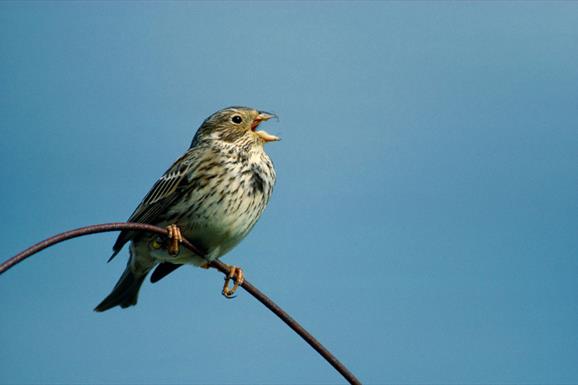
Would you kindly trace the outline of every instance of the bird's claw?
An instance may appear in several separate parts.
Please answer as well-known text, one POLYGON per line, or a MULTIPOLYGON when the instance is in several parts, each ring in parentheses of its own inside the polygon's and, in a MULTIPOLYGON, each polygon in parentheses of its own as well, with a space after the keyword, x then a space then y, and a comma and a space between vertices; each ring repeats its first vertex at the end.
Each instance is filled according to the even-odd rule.
POLYGON ((231 265, 228 265, 229 269, 229 273, 227 274, 222 292, 223 296, 230 299, 235 297, 235 293, 238 287, 243 284, 244 280, 244 275, 243 270, 239 267, 231 265), (233 287, 229 289, 229 283, 232 279, 234 282, 233 287))
POLYGON ((167 249, 168 253, 173 256, 177 255, 180 250, 180 244, 183 240, 183 238, 180 229, 177 225, 173 224, 166 227, 168 234, 169 243, 167 249))

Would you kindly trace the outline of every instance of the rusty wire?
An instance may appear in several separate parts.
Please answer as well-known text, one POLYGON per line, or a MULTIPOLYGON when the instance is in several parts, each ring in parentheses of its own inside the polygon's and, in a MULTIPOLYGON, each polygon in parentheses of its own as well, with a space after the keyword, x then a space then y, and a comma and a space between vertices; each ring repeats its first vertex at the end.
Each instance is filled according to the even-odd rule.
MULTIPOLYGON (((51 246, 69 239, 91 234, 124 230, 139 231, 143 231, 166 236, 168 233, 166 229, 148 224, 117 222, 113 223, 93 225, 80 228, 61 233, 40 242, 30 247, 5 261, 0 264, 0 275, 25 259, 42 250, 51 246)), ((351 384, 361 384, 361 382, 328 350, 313 336, 286 312, 258 289, 245 279, 245 281, 239 285, 275 314, 293 330, 300 336, 332 366, 351 384)), ((228 266, 216 259, 209 264, 214 268, 227 275, 229 271, 228 266)), ((187 240, 185 238, 182 243, 185 247, 199 255, 204 255, 201 251, 187 240)))

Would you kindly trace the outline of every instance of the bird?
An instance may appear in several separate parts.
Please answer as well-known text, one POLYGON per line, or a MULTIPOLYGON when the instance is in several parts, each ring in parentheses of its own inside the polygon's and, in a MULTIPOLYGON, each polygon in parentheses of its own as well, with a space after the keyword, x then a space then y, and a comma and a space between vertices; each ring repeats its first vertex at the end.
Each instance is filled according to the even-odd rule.
MULTIPOLYGON (((219 110, 203 121, 193 138, 188 150, 172 164, 151 188, 129 218, 128 222, 144 223, 164 227, 168 230, 168 237, 126 230, 121 232, 113 246, 113 252, 109 262, 129 243, 129 257, 126 268, 109 295, 95 307, 95 311, 102 312, 117 306, 126 308, 137 304, 139 290, 149 272, 154 269, 150 279, 153 284, 184 264, 188 264, 206 268, 210 267, 210 262, 221 257, 238 244, 250 231, 261 216, 270 199, 276 178, 276 172, 271 160, 263 148, 266 143, 278 141, 279 137, 257 129, 261 123, 277 116, 271 113, 247 107, 234 106, 219 110), (199 255, 179 245, 183 237, 203 251, 204 255, 199 255)), ((245 281, 242 268, 230 265, 230 270, 221 294, 231 299, 237 287, 245 281), (232 288, 228 286, 231 279, 235 282, 232 288)))

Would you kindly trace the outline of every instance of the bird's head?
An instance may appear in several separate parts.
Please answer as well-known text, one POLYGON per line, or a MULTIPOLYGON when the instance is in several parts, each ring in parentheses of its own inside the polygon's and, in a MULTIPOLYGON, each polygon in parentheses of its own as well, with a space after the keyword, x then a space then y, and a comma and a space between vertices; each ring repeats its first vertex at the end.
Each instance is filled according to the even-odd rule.
POLYGON ((197 142, 207 140, 220 140, 241 145, 246 144, 253 144, 262 145, 268 142, 281 140, 280 138, 270 134, 265 131, 257 129, 261 122, 268 120, 277 115, 247 107, 229 107, 216 112, 206 119, 198 130, 193 141, 193 145, 197 142))

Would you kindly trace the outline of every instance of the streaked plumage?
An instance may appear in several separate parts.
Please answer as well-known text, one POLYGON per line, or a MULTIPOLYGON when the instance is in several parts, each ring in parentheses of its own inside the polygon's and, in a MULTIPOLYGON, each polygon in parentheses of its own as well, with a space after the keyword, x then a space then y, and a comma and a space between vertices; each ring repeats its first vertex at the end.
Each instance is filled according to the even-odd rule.
MULTIPOLYGON (((231 107, 216 112, 204 121, 194 137, 188 151, 175 162, 154 185, 127 221, 153 224, 162 227, 175 224, 180 228, 183 236, 206 252, 209 260, 221 257, 243 239, 259 219, 269 200, 276 178, 274 167, 263 147, 265 143, 279 138, 255 129, 261 121, 267 120, 273 115, 244 107, 231 107)), ((147 274, 156 266, 150 281, 156 282, 182 264, 204 265, 207 261, 182 247, 177 255, 170 255, 166 249, 165 240, 155 236, 123 230, 114 245, 112 259, 130 240, 130 256, 126 269, 110 295, 96 307, 95 311, 103 311, 118 305, 124 308, 136 304, 139 289, 147 274)))

